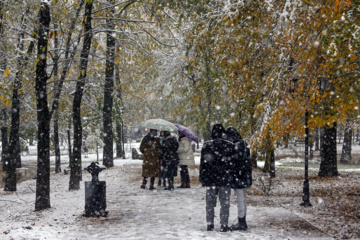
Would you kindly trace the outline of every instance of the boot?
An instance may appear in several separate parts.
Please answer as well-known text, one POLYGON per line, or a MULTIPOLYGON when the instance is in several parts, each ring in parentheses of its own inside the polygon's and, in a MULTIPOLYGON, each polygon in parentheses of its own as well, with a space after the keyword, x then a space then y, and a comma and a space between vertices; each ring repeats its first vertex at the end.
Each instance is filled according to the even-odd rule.
POLYGON ((234 230, 244 231, 247 230, 248 226, 247 228, 246 217, 245 215, 243 218, 238 218, 238 223, 231 226, 233 227, 230 227, 234 230))
POLYGON ((186 185, 184 183, 180 183, 182 184, 176 188, 185 188, 186 185))
POLYGON ((142 189, 145 189, 145 185, 143 183, 141 186, 142 189))
POLYGON ((221 225, 220 232, 225 232, 232 231, 232 229, 226 225, 221 225))
POLYGON ((185 188, 190 188, 190 183, 186 183, 185 186, 185 188))
POLYGON ((213 231, 214 229, 214 224, 211 224, 207 225, 207 231, 213 231))
POLYGON ((156 189, 152 184, 149 189, 150 190, 155 190, 156 189))

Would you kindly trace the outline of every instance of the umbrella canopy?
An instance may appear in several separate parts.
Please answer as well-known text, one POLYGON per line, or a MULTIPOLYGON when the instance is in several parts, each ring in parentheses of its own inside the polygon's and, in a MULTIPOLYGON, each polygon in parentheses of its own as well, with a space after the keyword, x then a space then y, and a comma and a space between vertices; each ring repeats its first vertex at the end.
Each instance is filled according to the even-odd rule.
POLYGON ((178 129, 178 131, 179 131, 189 138, 197 143, 198 143, 198 139, 196 135, 188 128, 184 126, 179 124, 175 124, 175 125, 178 129))
POLYGON ((151 129, 155 129, 161 131, 175 131, 179 129, 172 123, 168 121, 161 119, 150 119, 148 120, 147 120, 141 124, 143 127, 151 129))

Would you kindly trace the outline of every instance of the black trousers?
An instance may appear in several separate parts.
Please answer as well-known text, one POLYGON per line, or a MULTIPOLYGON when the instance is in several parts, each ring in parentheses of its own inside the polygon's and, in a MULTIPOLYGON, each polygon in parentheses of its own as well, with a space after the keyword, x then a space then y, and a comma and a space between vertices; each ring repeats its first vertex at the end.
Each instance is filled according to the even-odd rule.
MULTIPOLYGON (((153 186, 155 182, 155 177, 151 177, 150 180, 150 186, 153 186)), ((146 185, 147 181, 147 177, 144 177, 143 181, 143 185, 146 185)))
POLYGON ((188 166, 186 165, 180 165, 180 171, 181 183, 184 184, 190 183, 190 179, 189 175, 188 166))

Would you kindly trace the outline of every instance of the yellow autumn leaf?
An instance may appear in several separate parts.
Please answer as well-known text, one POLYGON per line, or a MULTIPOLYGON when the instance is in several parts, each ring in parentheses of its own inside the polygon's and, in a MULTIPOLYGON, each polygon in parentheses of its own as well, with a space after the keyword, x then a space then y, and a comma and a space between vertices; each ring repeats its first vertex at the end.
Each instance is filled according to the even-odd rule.
POLYGON ((8 77, 10 72, 9 73, 9 69, 7 67, 4 72, 5 77, 8 77))
POLYGON ((8 100, 7 98, 4 102, 5 108, 7 106, 9 101, 8 100))

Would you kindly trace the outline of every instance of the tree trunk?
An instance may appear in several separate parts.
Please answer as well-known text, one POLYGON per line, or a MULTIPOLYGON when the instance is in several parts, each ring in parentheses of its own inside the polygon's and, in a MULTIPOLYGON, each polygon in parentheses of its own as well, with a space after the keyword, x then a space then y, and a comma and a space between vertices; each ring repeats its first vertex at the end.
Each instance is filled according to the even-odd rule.
POLYGON ((69 116, 69 126, 67 131, 68 143, 68 150, 69 164, 69 169, 70 167, 70 163, 72 162, 71 158, 72 159, 71 155, 72 157, 71 142, 71 132, 70 134, 71 128, 71 116, 69 116))
MULTIPOLYGON (((74 43, 72 52, 69 51, 73 41, 71 40, 73 31, 76 26, 76 21, 80 15, 81 9, 85 1, 83 0, 79 4, 79 6, 76 12, 76 16, 72 22, 68 32, 67 41, 65 49, 64 63, 62 71, 58 83, 54 88, 54 100, 52 104, 52 108, 50 114, 50 120, 54 112, 55 113, 54 122, 54 132, 55 154, 56 158, 55 167, 55 172, 60 174, 61 170, 61 162, 59 142, 58 133, 58 103, 61 93, 63 84, 70 68, 71 63, 76 53, 76 51, 80 41, 80 38, 79 38, 76 46, 74 43)), ((54 41, 55 48, 54 65, 54 76, 57 77, 59 69, 58 68, 59 53, 58 46, 58 39, 57 32, 58 24, 54 23, 54 36, 55 34, 54 41)), ((69 146, 68 144, 69 156, 69 166, 71 162, 71 140, 70 135, 71 123, 70 119, 68 134, 68 140, 69 146)))
POLYGON ((80 183, 82 175, 81 166, 82 133, 81 112, 81 104, 85 83, 87 71, 88 61, 88 57, 90 52, 92 37, 92 28, 91 24, 92 20, 92 14, 93 0, 86 0, 84 19, 83 23, 84 27, 84 40, 80 58, 80 75, 76 85, 76 89, 74 94, 73 107, 73 118, 74 138, 73 153, 71 157, 71 161, 70 165, 71 169, 69 188, 71 190, 76 190, 80 189, 80 183))
MULTIPOLYGON (((106 32, 107 38, 106 63, 105 77, 104 96, 103 117, 104 139, 103 165, 107 167, 114 167, 113 158, 113 142, 112 119, 113 98, 114 82, 114 77, 115 55, 115 44, 114 31, 113 33, 115 27, 112 18, 115 10, 112 6, 109 11, 108 17, 111 17, 106 19, 106 28, 108 31, 106 32)), ((108 0, 109 4, 113 5, 115 0, 108 0)))
MULTIPOLYGON (((61 157, 60 148, 59 137, 58 130, 59 132, 58 121, 58 116, 59 118, 58 111, 58 107, 54 110, 55 112, 53 122, 54 139, 55 157, 55 173, 61 173, 61 157)), ((58 24, 54 22, 54 46, 55 50, 54 55, 55 63, 54 61, 53 74, 55 79, 57 79, 58 75, 58 70, 59 48, 57 32, 58 24)))
POLYGON ((2 150, 1 158, 2 166, 2 171, 6 171, 5 158, 5 151, 8 146, 8 129, 6 124, 7 120, 7 108, 5 107, 1 110, 2 118, 1 132, 2 150))
POLYGON ((265 148, 265 162, 263 170, 263 172, 269 173, 270 177, 275 177, 275 156, 274 152, 275 150, 274 145, 272 141, 270 136, 270 132, 268 131, 266 139, 265 148))
MULTIPOLYGON (((34 43, 35 42, 31 41, 25 59, 24 58, 22 53, 21 52, 17 63, 18 67, 14 83, 13 90, 12 98, 11 115, 11 125, 10 130, 9 143, 7 149, 5 149, 4 158, 6 169, 5 191, 16 191, 16 169, 17 165, 22 165, 19 163, 20 147, 19 138, 20 116, 20 96, 22 85, 22 78, 23 72, 26 68, 27 64, 28 56, 32 51, 34 47, 34 43)), ((18 48, 20 52, 24 51, 24 46, 23 41, 24 37, 24 33, 20 33, 18 41, 18 48)), ((24 23, 25 15, 29 12, 29 7, 28 7, 22 18, 21 29, 25 30, 26 26, 24 23)))
POLYGON ((257 168, 257 151, 255 150, 251 152, 251 162, 252 168, 257 168))
POLYGON ((315 134, 314 135, 315 149, 313 150, 318 151, 320 150, 319 145, 319 138, 320 140, 319 135, 319 128, 315 127, 315 132, 314 130, 315 134))
POLYGON ((340 162, 344 163, 348 163, 350 162, 352 158, 351 154, 352 146, 352 128, 349 120, 347 120, 346 125, 344 129, 344 139, 343 143, 342 154, 340 160, 340 162))
POLYGON ((35 210, 37 211, 50 208, 50 148, 49 144, 50 140, 50 115, 48 106, 47 91, 47 82, 48 78, 46 70, 47 68, 47 51, 49 31, 49 27, 51 19, 50 14, 50 7, 48 3, 42 1, 39 13, 38 45, 37 53, 36 76, 36 83, 35 90, 36 88, 37 111, 38 133, 38 157, 37 172, 36 191, 35 210))
POLYGON ((55 173, 61 173, 61 154, 60 149, 59 136, 58 131, 59 133, 58 120, 58 109, 57 109, 54 116, 54 136, 55 154, 55 173))
MULTIPOLYGON (((75 42, 70 38, 72 38, 72 34, 76 26, 76 18, 77 20, 80 14, 81 10, 81 9, 84 3, 84 0, 82 0, 79 4, 79 6, 76 12, 76 16, 73 20, 68 32, 66 45, 65 50, 64 63, 58 84, 55 86, 54 91, 55 92, 51 110, 50 115, 50 119, 53 114, 58 108, 58 102, 61 94, 62 88, 64 82, 71 65, 72 61, 74 57, 77 52, 77 48, 79 44, 80 40, 80 36, 77 42, 77 45, 71 43, 75 42), (70 48, 73 44, 73 48, 72 52, 70 52, 70 48)), ((57 47, 55 47, 56 51, 55 50, 54 65, 54 75, 57 76, 58 68, 58 63, 59 57, 57 47)), ((58 37, 57 38, 57 33, 55 30, 55 37, 54 39, 55 43, 53 44, 57 45, 58 37)), ((56 30, 58 25, 54 23, 54 29, 56 30)))
MULTIPOLYGON (((5 149, 7 148, 8 144, 8 138, 7 117, 7 107, 3 107, 0 114, 2 115, 1 120, 2 118, 1 129, 1 134, 2 148, 1 155, 2 171, 6 171, 5 162, 5 149)), ((0 54, 0 69, 2 69, 2 76, 4 76, 3 71, 6 69, 7 61, 5 54, 3 54, 4 49, 1 49, 0 54)), ((1 0, 0 5, 0 37, 2 40, 3 36, 3 12, 4 14, 3 5, 4 4, 1 0)))
POLYGON ((122 145, 122 139, 121 128, 121 124, 117 122, 116 127, 117 136, 116 147, 116 157, 120 158, 121 157, 123 156, 122 145))
MULTIPOLYGON (((16 145, 16 168, 20 168, 22 167, 21 160, 21 150, 20 135, 18 135, 18 139, 16 145)), ((20 115, 19 113, 19 117, 20 119, 20 115)))
POLYGON ((116 157, 120 158, 121 157, 123 156, 122 141, 122 121, 123 121, 120 107, 122 107, 122 100, 121 83, 119 70, 119 66, 117 65, 115 65, 115 77, 117 98, 120 100, 120 104, 115 105, 115 109, 117 110, 118 116, 119 114, 121 118, 121 122, 117 117, 116 124, 116 132, 117 136, 116 147, 116 157))
POLYGON ((324 127, 323 132, 322 139, 321 158, 320 169, 318 175, 321 177, 329 177, 338 176, 339 174, 337 170, 337 161, 336 140, 336 134, 337 124, 336 121, 332 127, 330 127, 327 125, 324 127))

